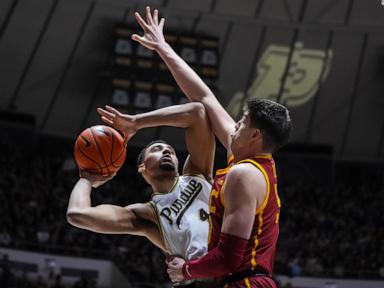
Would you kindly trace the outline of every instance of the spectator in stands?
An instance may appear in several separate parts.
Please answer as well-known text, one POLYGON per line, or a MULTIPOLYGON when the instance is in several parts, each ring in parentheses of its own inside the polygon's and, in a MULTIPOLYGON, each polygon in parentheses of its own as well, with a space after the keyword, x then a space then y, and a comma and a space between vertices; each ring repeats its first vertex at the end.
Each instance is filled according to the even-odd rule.
POLYGON ((0 287, 12 287, 12 286, 15 282, 15 277, 11 270, 11 262, 10 262, 8 254, 4 254, 1 260, 0 265, 0 287))
POLYGON ((37 278, 36 284, 35 287, 38 288, 48 288, 48 286, 43 276, 41 275, 40 274, 37 278))
POLYGON ((88 273, 82 272, 79 280, 78 280, 74 283, 72 287, 75 288, 95 288, 96 286, 96 281, 90 277, 90 276, 86 274, 88 273))
POLYGON ((289 276, 293 277, 300 276, 302 271, 302 268, 300 264, 300 260, 299 258, 295 258, 291 260, 288 265, 290 268, 290 274, 289 276))
POLYGON ((31 282, 28 278, 28 275, 26 271, 23 271, 21 276, 17 281, 17 288, 33 288, 33 286, 31 282))
POLYGON ((382 266, 378 269, 378 273, 381 279, 382 277, 384 280, 384 265, 382 266))
POLYGON ((0 233, 0 246, 11 246, 12 240, 12 239, 8 231, 8 228, 4 227, 3 227, 0 233))
POLYGON ((53 285, 52 284, 51 288, 64 288, 64 287, 61 283, 61 275, 59 274, 58 273, 55 277, 55 281, 53 285))

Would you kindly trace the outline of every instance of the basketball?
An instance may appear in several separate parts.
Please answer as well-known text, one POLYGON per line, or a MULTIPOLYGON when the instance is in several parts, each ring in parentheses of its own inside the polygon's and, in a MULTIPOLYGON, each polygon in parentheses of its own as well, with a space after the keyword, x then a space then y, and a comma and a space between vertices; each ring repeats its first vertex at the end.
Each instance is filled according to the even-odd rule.
POLYGON ((123 136, 116 130, 110 127, 102 125, 97 125, 86 129, 79 135, 75 143, 74 150, 74 155, 76 163, 81 170, 85 170, 92 173, 96 173, 102 175, 109 175, 114 173, 120 169, 124 162, 126 155, 126 149, 123 136))

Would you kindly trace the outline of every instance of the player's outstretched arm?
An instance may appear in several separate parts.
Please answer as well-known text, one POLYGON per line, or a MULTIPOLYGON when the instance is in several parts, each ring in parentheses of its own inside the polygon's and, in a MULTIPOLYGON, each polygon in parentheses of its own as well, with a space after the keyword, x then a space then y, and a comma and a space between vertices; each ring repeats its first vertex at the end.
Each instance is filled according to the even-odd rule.
POLYGON ((148 48, 157 52, 166 64, 179 86, 188 98, 192 101, 201 102, 205 107, 211 121, 213 130, 216 135, 224 146, 229 150, 230 140, 230 135, 234 130, 235 122, 218 101, 210 89, 185 61, 179 56, 165 40, 163 30, 165 19, 158 20, 158 10, 155 9, 152 15, 149 7, 146 7, 146 21, 141 17, 139 13, 135 13, 136 20, 143 30, 144 35, 140 36, 136 34, 132 35, 133 40, 148 48))
POLYGON ((102 121, 121 131, 126 135, 130 135, 128 138, 139 130, 144 128, 162 126, 169 126, 182 128, 186 128, 186 144, 189 152, 189 156, 185 163, 183 173, 200 174, 204 175, 207 179, 211 178, 213 166, 215 147, 215 141, 212 130, 208 121, 204 106, 200 103, 195 102, 181 105, 170 106, 149 112, 133 115, 124 114, 112 107, 106 105, 105 109, 101 108, 97 109, 102 121))
POLYGON ((91 174, 86 172, 82 172, 83 177, 78 180, 71 193, 67 211, 67 219, 70 224, 77 227, 99 233, 112 234, 129 234, 142 236, 146 237, 157 246, 162 249, 166 249, 161 237, 160 232, 157 227, 154 213, 152 208, 147 204, 135 204, 124 207, 113 205, 100 205, 92 207, 91 202, 91 195, 92 187, 97 187, 112 178, 113 176, 108 177, 91 174))
POLYGON ((261 171, 250 164, 245 163, 237 165, 231 169, 227 176, 224 191, 225 210, 219 244, 207 254, 201 258, 187 262, 177 258, 169 263, 168 273, 173 281, 180 281, 187 279, 201 278, 222 276, 235 271, 242 262, 253 227, 253 220, 255 216, 257 208, 261 206, 266 196, 267 190, 266 181, 261 171))

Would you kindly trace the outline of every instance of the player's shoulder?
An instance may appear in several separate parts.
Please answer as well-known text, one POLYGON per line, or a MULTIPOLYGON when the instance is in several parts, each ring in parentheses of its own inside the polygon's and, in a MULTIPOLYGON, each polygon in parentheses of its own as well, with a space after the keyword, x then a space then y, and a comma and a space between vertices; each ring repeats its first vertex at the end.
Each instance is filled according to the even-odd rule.
POLYGON ((227 176, 229 178, 233 178, 241 180, 241 179, 250 181, 251 180, 257 181, 264 180, 264 176, 261 170, 256 166, 251 163, 247 162, 241 162, 243 163, 238 163, 232 166, 229 170, 227 176))
POLYGON ((229 173, 236 174, 247 173, 245 174, 254 173, 261 173, 260 169, 257 166, 250 162, 241 162, 235 164, 230 168, 229 173))
POLYGON ((261 202, 266 194, 267 189, 268 185, 267 179, 261 170, 257 167, 247 162, 235 164, 228 173, 226 180, 226 187, 230 186, 232 189, 227 193, 232 194, 230 191, 233 191, 235 197, 239 197, 241 195, 248 195, 252 197, 256 196, 255 200, 259 198, 261 202), (239 193, 240 190, 244 193, 239 193))

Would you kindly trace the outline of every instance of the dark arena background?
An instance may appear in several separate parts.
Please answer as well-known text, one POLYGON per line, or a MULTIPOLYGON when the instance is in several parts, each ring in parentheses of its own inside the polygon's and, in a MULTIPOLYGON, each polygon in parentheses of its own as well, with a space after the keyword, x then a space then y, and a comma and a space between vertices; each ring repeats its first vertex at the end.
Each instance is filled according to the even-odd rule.
MULTIPOLYGON (((233 117, 239 117, 246 98, 264 98, 279 102, 289 107, 294 126, 291 143, 274 156, 278 166, 279 192, 281 199, 280 233, 274 271, 279 287, 314 288, 384 288, 384 8, 380 0, 163 0, 156 1, 100 0, 0 0, 0 287, 171 287, 162 253, 143 237, 124 235, 103 235, 76 228, 67 223, 66 210, 70 193, 78 178, 78 171, 73 158, 73 145, 78 134, 87 127, 101 123, 95 108, 109 104, 126 113, 133 114, 188 102, 158 55, 130 40, 131 33, 140 32, 133 15, 134 11, 144 12, 145 4, 157 9, 166 20, 164 32, 167 40, 204 80, 233 117)), ((92 193, 92 204, 108 203, 122 206, 149 200, 151 191, 137 171, 136 158, 143 145, 157 138, 166 140, 174 146, 182 163, 186 156, 183 129, 162 127, 142 130, 128 142, 126 162, 114 179, 92 193)), ((218 144, 214 169, 225 167, 225 150, 218 144)))

